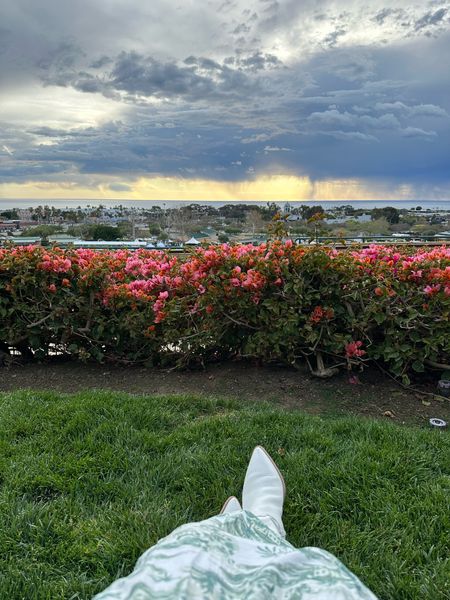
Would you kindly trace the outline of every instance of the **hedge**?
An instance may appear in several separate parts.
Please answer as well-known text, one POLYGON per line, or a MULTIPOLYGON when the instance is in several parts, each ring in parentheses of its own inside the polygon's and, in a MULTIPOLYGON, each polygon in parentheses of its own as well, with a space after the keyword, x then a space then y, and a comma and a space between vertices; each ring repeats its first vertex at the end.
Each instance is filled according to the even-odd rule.
POLYGON ((252 245, 224 245, 201 248, 183 258, 159 251, 140 250, 100 251, 29 246, 0 249, 0 343, 4 353, 15 349, 30 357, 42 358, 56 352, 85 360, 188 366, 236 356, 253 357, 264 362, 274 361, 292 365, 306 359, 315 373, 324 376, 332 374, 336 368, 358 369, 371 360, 380 361, 394 375, 408 383, 411 372, 421 372, 431 366, 443 368, 450 363, 450 248, 399 248, 374 245, 367 249, 351 248, 341 251, 327 247, 305 248, 292 243, 276 241, 256 247, 252 245))

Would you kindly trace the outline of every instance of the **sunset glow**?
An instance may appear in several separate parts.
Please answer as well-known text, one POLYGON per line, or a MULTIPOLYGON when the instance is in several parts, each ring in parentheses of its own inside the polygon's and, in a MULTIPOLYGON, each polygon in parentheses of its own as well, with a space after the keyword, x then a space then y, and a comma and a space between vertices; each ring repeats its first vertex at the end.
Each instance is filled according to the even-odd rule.
POLYGON ((308 177, 282 176, 264 176, 253 180, 236 182, 158 177, 150 178, 141 178, 134 182, 122 182, 115 180, 105 184, 100 183, 92 186, 85 186, 69 182, 28 182, 20 184, 0 184, 0 197, 23 199, 99 199, 167 200, 198 201, 217 200, 221 201, 232 200, 250 201, 341 200, 403 199, 414 199, 412 187, 406 185, 397 187, 384 187, 380 185, 365 184, 356 180, 333 180, 313 182, 308 177))

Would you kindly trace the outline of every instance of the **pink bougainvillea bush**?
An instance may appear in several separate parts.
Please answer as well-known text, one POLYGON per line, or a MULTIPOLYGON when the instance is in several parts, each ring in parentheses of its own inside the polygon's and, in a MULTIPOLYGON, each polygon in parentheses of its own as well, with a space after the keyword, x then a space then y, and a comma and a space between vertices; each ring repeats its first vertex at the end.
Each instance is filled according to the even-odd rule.
POLYGON ((29 356, 43 357, 55 351, 81 358, 135 363, 189 365, 238 356, 253 357, 265 362, 274 361, 295 365, 306 359, 316 374, 327 375, 336 367, 356 368, 371 360, 379 361, 395 375, 407 382, 411 372, 422 372, 429 366, 448 365, 450 361, 450 248, 415 249, 372 246, 367 249, 304 248, 287 241, 259 245, 222 245, 199 249, 184 257, 148 250, 105 252, 81 249, 62 250, 31 246, 0 249, 0 342, 5 352, 14 348, 29 356))

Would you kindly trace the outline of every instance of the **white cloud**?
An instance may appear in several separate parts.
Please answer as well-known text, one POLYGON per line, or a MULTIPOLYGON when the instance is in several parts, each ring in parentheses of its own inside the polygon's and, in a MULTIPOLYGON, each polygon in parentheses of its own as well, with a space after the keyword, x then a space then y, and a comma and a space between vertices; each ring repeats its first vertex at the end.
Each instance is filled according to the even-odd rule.
POLYGON ((414 127, 407 127, 400 132, 403 137, 413 137, 432 138, 437 136, 437 133, 434 131, 427 131, 420 128, 414 127))
POLYGON ((264 151, 265 153, 274 152, 290 152, 293 150, 290 148, 273 146, 269 146, 269 145, 264 147, 264 151))

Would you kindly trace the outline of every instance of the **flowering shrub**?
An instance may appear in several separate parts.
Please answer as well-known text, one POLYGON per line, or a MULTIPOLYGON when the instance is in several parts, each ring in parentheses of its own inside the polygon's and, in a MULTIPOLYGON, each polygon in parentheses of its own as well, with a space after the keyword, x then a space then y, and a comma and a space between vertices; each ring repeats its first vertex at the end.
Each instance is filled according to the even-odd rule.
POLYGON ((382 361, 392 373, 407 382, 410 371, 422 372, 430 364, 450 364, 450 248, 408 250, 375 245, 365 249, 339 251, 325 247, 307 248, 277 241, 256 247, 249 245, 224 245, 198 249, 184 258, 148 250, 104 252, 82 249, 61 250, 31 246, 0 249, 0 343, 4 349, 15 347, 25 354, 41 357, 55 351, 86 359, 185 365, 236 356, 245 356, 295 365, 303 357, 320 376, 330 374, 335 366, 357 367, 372 359, 382 361))

